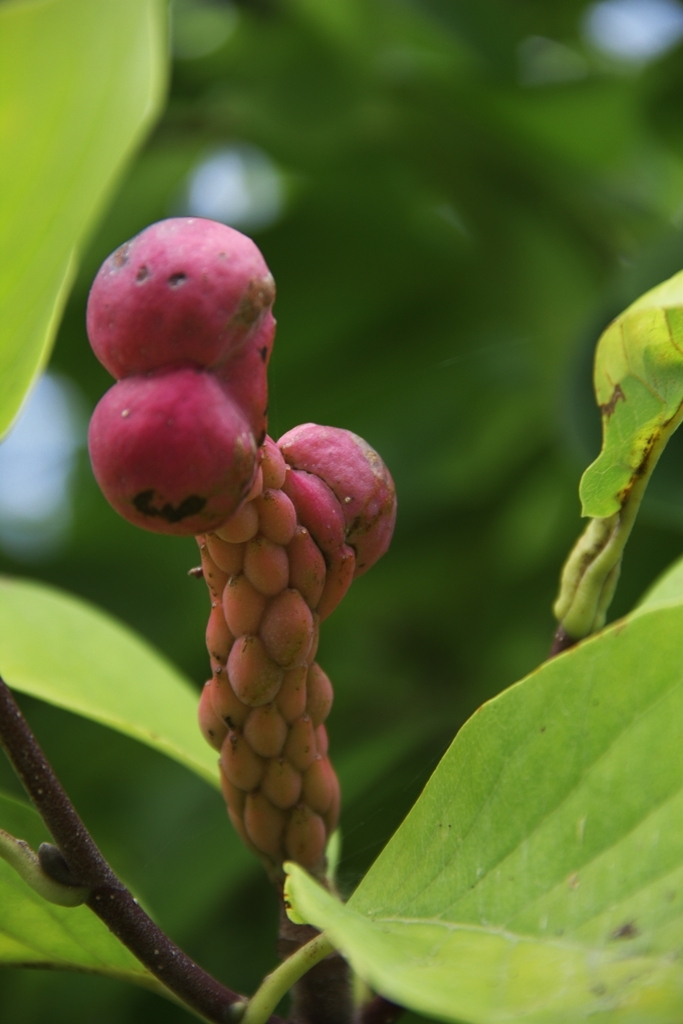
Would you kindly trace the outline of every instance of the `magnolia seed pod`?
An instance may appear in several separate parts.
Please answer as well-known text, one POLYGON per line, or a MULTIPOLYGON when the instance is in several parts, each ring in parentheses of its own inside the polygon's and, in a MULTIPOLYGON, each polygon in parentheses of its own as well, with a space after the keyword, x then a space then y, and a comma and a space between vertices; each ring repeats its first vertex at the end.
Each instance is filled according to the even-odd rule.
POLYGON ((287 467, 284 459, 279 449, 275 443, 270 437, 266 437, 261 449, 262 453, 262 461, 261 465, 263 473, 263 480, 264 488, 269 489, 281 489, 285 481, 287 473, 287 467))
POLYGON ((315 730, 316 751, 323 757, 327 755, 329 747, 329 742, 327 732, 325 725, 319 725, 315 730))
POLYGON ((220 780, 222 793, 226 804, 229 810, 234 814, 241 819, 243 817, 246 800, 246 793, 242 790, 234 786, 227 777, 219 761, 220 780))
POLYGON ((229 681, 227 673, 224 669, 221 673, 214 674, 212 681, 212 696, 214 708, 216 712, 226 724, 231 731, 241 729, 251 709, 237 697, 229 681))
POLYGON ((274 543, 286 546, 292 539, 297 523, 297 515, 293 503, 282 490, 267 489, 255 500, 255 505, 258 512, 260 532, 268 539, 274 543))
POLYGON ((252 709, 244 725, 243 732, 245 738, 253 750, 259 755, 265 758, 276 758, 281 754, 287 737, 287 725, 275 704, 268 704, 252 709))
POLYGON ((288 725, 292 724, 305 713, 306 705, 306 683, 308 667, 304 665, 290 670, 285 673, 284 680, 276 698, 276 702, 281 713, 288 725))
POLYGON ((227 735, 222 745, 220 762, 229 781, 239 789, 248 792, 257 788, 264 772, 264 762, 252 750, 240 732, 230 731, 227 735))
POLYGON ((343 545, 328 558, 328 569, 324 589, 316 610, 322 621, 330 615, 340 602, 348 590, 354 577, 355 567, 355 554, 350 547, 343 545))
POLYGON ((298 591, 291 589, 285 589, 270 601, 261 621, 259 632, 269 656, 278 664, 286 668, 304 664, 313 638, 313 621, 310 609, 298 591))
POLYGON ((226 623, 221 605, 217 604, 211 610, 208 621, 206 633, 206 644, 211 661, 221 665, 225 665, 234 642, 234 637, 226 623))
POLYGON ((302 801, 316 813, 323 815, 330 810, 335 790, 331 777, 334 773, 331 765, 328 759, 318 755, 303 776, 302 801))
POLYGON ((308 870, 314 872, 322 866, 326 842, 326 830, 324 821, 321 817, 303 804, 299 804, 293 809, 285 834, 285 846, 288 857, 308 870))
POLYGON ((326 719, 331 709, 334 695, 332 685, 327 675, 317 663, 313 663, 308 670, 307 681, 307 692, 306 713, 311 717, 314 727, 321 725, 326 719))
POLYGON ((307 661, 310 665, 314 660, 317 654, 320 636, 320 616, 315 612, 313 612, 313 632, 312 641, 307 656, 307 661))
POLYGON ((234 514, 215 531, 220 540, 233 544, 241 544, 252 539, 258 531, 258 514, 252 502, 245 502, 234 514))
POLYGON ((186 361, 203 366, 215 367, 243 348, 269 317, 275 294, 274 282, 262 256, 252 239, 221 223, 203 218, 177 217, 154 223, 113 252, 101 266, 90 291, 86 318, 88 334, 96 356, 115 378, 144 373, 159 366, 186 361))
POLYGON ((309 423, 296 427, 281 438, 277 444, 291 467, 311 473, 322 479, 335 495, 343 512, 345 523, 346 541, 356 552, 355 575, 361 575, 384 554, 390 543, 396 516, 396 500, 394 483, 388 470, 380 456, 361 438, 348 430, 309 423))
POLYGON ((221 602, 223 590, 227 581, 228 577, 226 573, 219 569, 211 557, 208 547, 207 540, 205 535, 198 535, 196 539, 200 550, 203 576, 210 594, 212 605, 221 602))
POLYGON ((337 827, 339 819, 340 803, 341 796, 339 782, 335 772, 331 770, 330 780, 332 788, 332 798, 330 808, 324 815, 324 819, 328 835, 332 835, 337 827))
POLYGON ((340 548, 345 542, 346 527, 343 513, 338 500, 327 485, 315 475, 303 471, 290 469, 286 477, 283 489, 296 508, 298 522, 307 528, 317 545, 326 556, 340 548))
POLYGON ((206 544, 210 557, 218 568, 229 577, 230 576, 241 571, 244 552, 243 544, 233 544, 222 540, 214 533, 208 533, 206 537, 206 544))
POLYGON ((313 725, 309 715, 304 715, 291 725, 283 753, 299 771, 304 772, 310 767, 316 755, 315 735, 313 725))
POLYGON ((284 671, 269 658, 262 641, 258 636, 245 636, 238 639, 232 647, 228 661, 228 676, 235 693, 242 702, 252 707, 256 707, 269 703, 274 700, 284 678, 284 671))
POLYGON ((326 576, 326 565, 322 553, 306 528, 300 525, 296 527, 292 538, 287 547, 287 553, 289 561, 289 586, 299 591, 311 609, 317 608, 324 588, 326 576))
POLYGON ((252 487, 245 499, 246 502, 250 502, 259 497, 263 491, 263 473, 261 467, 259 467, 252 487))
POLYGON ((258 633, 261 621, 266 605, 266 597, 254 588, 243 573, 230 576, 223 592, 223 612, 230 631, 236 637, 258 633))
POLYGON ((268 856, 277 863, 282 860, 283 848, 283 840, 286 822, 286 817, 282 810, 276 807, 260 792, 253 792, 247 796, 244 813, 244 823, 246 831, 253 845, 263 854, 268 856))
POLYGON ((302 787, 302 776, 286 758, 280 757, 268 761, 261 785, 261 791, 274 805, 284 810, 293 807, 299 799, 302 787))
POLYGON ((277 594, 287 586, 289 575, 289 567, 286 549, 259 535, 246 545, 244 560, 244 573, 249 581, 258 591, 267 596, 273 596, 277 594))
POLYGON ((219 751, 229 730, 215 711, 213 704, 210 679, 205 685, 200 698, 198 710, 198 719, 201 732, 210 746, 219 751))
POLYGON ((231 823, 244 845, 255 854, 259 855, 257 848, 251 843, 244 824, 243 816, 235 813, 228 806, 228 816, 231 823))

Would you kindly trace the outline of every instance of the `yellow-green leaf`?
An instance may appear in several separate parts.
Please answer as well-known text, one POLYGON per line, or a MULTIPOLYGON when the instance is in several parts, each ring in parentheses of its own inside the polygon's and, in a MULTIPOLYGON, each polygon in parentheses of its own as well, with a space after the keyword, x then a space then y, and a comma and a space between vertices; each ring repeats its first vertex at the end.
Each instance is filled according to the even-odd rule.
POLYGON ((0 4, 0 245, 3 258, 0 279, 0 438, 9 428, 33 380, 47 360, 75 268, 79 248, 124 165, 158 113, 165 86, 166 50, 165 12, 161 0, 120 0, 110 3, 87 0, 27 0, 0 4))
POLYGON ((218 785, 217 754, 208 747, 197 726, 198 695, 189 681, 158 652, 128 628, 101 611, 79 599, 43 584, 0 577, 0 673, 11 687, 121 731, 175 759, 214 785, 218 785))
POLYGON ((572 1024, 593 1019, 610 1024, 679 1024, 683 1015, 683 649, 683 602, 641 611, 566 652, 484 706, 464 725, 416 804, 345 907, 296 868, 292 869, 288 893, 297 913, 327 932, 360 975, 383 995, 418 1012, 461 1024, 572 1024))
POLYGON ((603 446, 599 456, 584 473, 579 487, 584 516, 604 518, 619 512, 635 482, 657 459, 671 431, 679 422, 683 400, 683 271, 641 297, 614 320, 600 338, 596 353, 594 378, 596 397, 602 414, 603 430, 603 446))

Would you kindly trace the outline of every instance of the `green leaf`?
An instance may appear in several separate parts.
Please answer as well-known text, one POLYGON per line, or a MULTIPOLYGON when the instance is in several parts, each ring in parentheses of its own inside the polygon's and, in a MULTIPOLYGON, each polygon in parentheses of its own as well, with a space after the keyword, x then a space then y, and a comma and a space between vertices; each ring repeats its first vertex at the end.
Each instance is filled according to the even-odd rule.
POLYGON ((604 518, 619 512, 637 479, 653 467, 671 433, 679 423, 683 398, 683 271, 642 296, 612 322, 600 338, 596 352, 594 380, 597 402, 602 413, 603 445, 599 456, 584 473, 579 487, 584 516, 604 518))
POLYGON ((197 725, 197 691, 166 659, 121 623, 81 600, 43 584, 4 577, 0 579, 0 633, 3 639, 0 654, 0 672, 9 686, 125 733, 172 757, 214 785, 218 785, 217 755, 205 743, 197 725))
MULTIPOLYGON (((91 911, 87 907, 63 908, 45 901, 28 886, 4 860, 0 861, 0 965, 8 967, 46 967, 86 971, 110 976, 162 991, 162 987, 91 911)), ((31 807, 0 792, 0 827, 35 846, 49 837, 40 818, 31 807)))
POLYGON ((655 581, 642 597, 636 608, 635 613, 647 611, 659 606, 683 603, 683 557, 668 567, 655 581))
POLYGON ((505 1021, 565 1024, 595 1016, 612 1024, 676 1024, 683 1016, 683 751, 679 733, 683 714, 682 604, 637 613, 552 661, 478 710, 462 729, 411 812, 344 908, 297 869, 292 869, 289 895, 298 913, 329 934, 364 979, 384 995, 408 1007, 444 1020, 492 1024, 505 1021))
POLYGON ((45 365, 72 279, 78 251, 125 163, 146 132, 160 108, 165 85, 165 20, 162 0, 119 0, 115 3, 94 3, 90 0, 42 0, 38 2, 7 2, 0 5, 0 134, 4 156, 0 166, 0 193, 4 202, 0 222, 0 249, 12 257, 4 259, 0 290, 0 437, 7 431, 35 377, 45 365))

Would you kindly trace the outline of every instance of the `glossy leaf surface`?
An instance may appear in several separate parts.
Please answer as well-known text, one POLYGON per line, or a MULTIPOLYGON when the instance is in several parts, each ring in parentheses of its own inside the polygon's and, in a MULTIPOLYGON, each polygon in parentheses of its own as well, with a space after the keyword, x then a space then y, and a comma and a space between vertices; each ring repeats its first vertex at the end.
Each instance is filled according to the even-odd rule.
POLYGON ((13 257, 4 259, 0 287, 0 437, 8 430, 34 378, 46 362, 71 283, 79 249, 125 163, 155 117, 163 95, 165 76, 165 37, 163 5, 157 0, 119 0, 111 4, 77 0, 44 0, 38 3, 10 2, 0 6, 0 118, 3 158, 0 168, 1 215, 0 220, 0 249, 13 257))
POLYGON ((572 1022, 594 1017, 610 1022, 643 1021, 675 1024, 683 1014, 683 756, 679 733, 683 714, 682 604, 637 614, 552 661, 480 709, 462 728, 416 805, 344 908, 295 868, 290 884, 295 908, 310 922, 327 930, 361 975, 384 995, 415 1010, 445 1020, 492 1024, 503 1021, 572 1022))
POLYGON ((197 693, 188 681, 159 653, 122 624, 87 603, 42 584, 5 578, 0 579, 0 634, 4 637, 0 654, 0 672, 11 687, 121 731, 170 756, 217 786, 218 782, 217 755, 205 744, 197 725, 197 693))

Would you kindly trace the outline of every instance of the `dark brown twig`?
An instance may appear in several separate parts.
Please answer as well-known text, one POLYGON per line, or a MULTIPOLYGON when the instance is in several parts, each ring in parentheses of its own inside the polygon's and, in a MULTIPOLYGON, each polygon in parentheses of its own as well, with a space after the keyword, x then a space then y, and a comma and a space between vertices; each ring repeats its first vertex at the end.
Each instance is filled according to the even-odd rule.
MULTIPOLYGON (((80 818, 55 774, 4 681, 0 677, 0 742, 29 796, 53 837, 65 862, 56 873, 58 880, 86 887, 91 891, 86 904, 154 976, 183 1002, 210 1021, 225 1024, 239 1016, 234 1004, 244 1003, 244 997, 224 986, 201 968, 170 940, 142 909, 105 860, 80 818)), ((44 870, 56 861, 54 857, 41 858, 44 870)), ((272 1016, 267 1024, 284 1024, 280 1018, 272 1016)))

